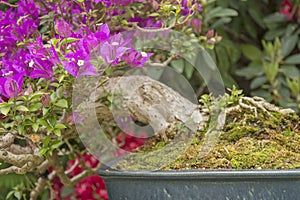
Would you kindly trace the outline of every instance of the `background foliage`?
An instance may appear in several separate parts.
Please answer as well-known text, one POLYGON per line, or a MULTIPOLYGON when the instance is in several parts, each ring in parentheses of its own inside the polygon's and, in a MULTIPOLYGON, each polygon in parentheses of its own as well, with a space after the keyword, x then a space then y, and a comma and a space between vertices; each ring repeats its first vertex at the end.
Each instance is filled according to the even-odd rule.
POLYGON ((300 30, 298 13, 299 11, 299 1, 293 1, 293 5, 290 1, 270 1, 266 0, 262 1, 218 0, 211 3, 211 10, 207 9, 208 15, 217 6, 233 9, 238 12, 238 16, 225 19, 223 17, 223 23, 215 27, 223 39, 211 53, 215 57, 226 84, 229 86, 233 84, 238 85, 249 95, 261 96, 272 102, 284 107, 289 107, 299 112, 300 108, 300 42, 299 38, 300 30))
MULTIPOLYGON (((249 0, 201 0, 201 4, 203 8, 203 12, 197 12, 189 24, 175 28, 187 34, 198 39, 202 46, 206 47, 218 66, 227 87, 237 86, 245 91, 246 95, 255 95, 264 97, 269 101, 284 107, 289 107, 299 112, 300 108, 300 17, 299 0, 278 0, 274 1, 268 0, 255 1, 249 0)), ((43 88, 56 88, 48 94, 47 91, 38 91, 20 99, 20 104, 11 110, 14 101, 8 101, 1 104, 0 109, 2 114, 10 114, 11 119, 15 117, 17 112, 31 112, 50 119, 45 121, 25 115, 21 115, 15 118, 15 122, 21 122, 18 131, 23 134, 30 126, 36 131, 42 126, 48 127, 48 131, 55 133, 52 137, 38 138, 41 142, 40 155, 47 155, 57 148, 68 149, 68 145, 60 140, 61 132, 67 127, 63 124, 57 123, 63 109, 69 108, 68 112, 71 112, 70 107, 71 102, 66 100, 64 96, 70 85, 64 80, 72 79, 72 75, 55 71, 55 81, 38 82, 37 86, 43 88), (44 106, 39 100, 42 96, 50 98, 47 103, 47 108, 41 108, 44 106)), ((147 22, 140 15, 135 16, 140 26, 158 26, 162 23, 169 26, 176 19, 183 20, 179 14, 180 6, 169 6, 168 1, 157 1, 163 2, 163 6, 155 12, 142 7, 138 3, 125 7, 125 11, 118 15, 112 15, 109 21, 111 32, 120 30, 119 24, 126 26, 132 22, 133 15, 140 9, 145 10, 143 14, 152 18, 147 22), (155 17, 160 18, 160 23, 153 21, 155 17)), ((12 174, 0 176, 0 199, 27 199, 31 187, 33 189, 38 174, 30 173, 25 176, 12 174)), ((82 184, 89 185, 88 189, 82 189, 79 184, 70 189, 64 188, 58 178, 53 181, 54 188, 58 193, 57 198, 67 197, 72 194, 72 189, 81 192, 77 197, 83 199, 90 195, 89 191, 96 185, 102 190, 97 191, 103 198, 107 198, 104 189, 103 182, 95 176, 83 180, 82 184)), ((190 80, 198 96, 206 92, 202 79, 186 61, 171 61, 171 66, 190 80)), ((63 165, 69 167, 77 160, 82 160, 92 166, 98 164, 91 156, 86 154, 79 139, 73 139, 67 142, 74 146, 79 146, 78 151, 66 156, 62 160, 63 165), (78 153, 82 155, 77 157, 78 153)), ((54 12, 50 12, 41 17, 39 32, 50 40, 53 33, 54 12)), ((66 53, 62 47, 75 42, 74 38, 67 38, 63 40, 52 38, 52 42, 57 43, 62 54, 66 53)), ((140 141, 136 141, 132 138, 125 138, 127 144, 141 145, 140 141)), ((49 191, 45 191, 40 198, 47 199, 49 191)), ((72 176, 76 175, 81 172, 82 168, 77 168, 72 176)), ((0 9, 4 10, 8 7, 2 4, 0 9)), ((99 10, 105 14, 106 9, 104 7, 99 10)), ((110 1, 98 1, 108 5, 110 1)), ((8 166, 3 162, 0 169, 8 166)), ((6 126, 16 126, 7 122, 6 126)), ((8 1, 12 4, 17 1, 8 1)), ((5 118, 0 121, 5 123, 5 118)), ((95 13, 88 13, 92 16, 95 13)))

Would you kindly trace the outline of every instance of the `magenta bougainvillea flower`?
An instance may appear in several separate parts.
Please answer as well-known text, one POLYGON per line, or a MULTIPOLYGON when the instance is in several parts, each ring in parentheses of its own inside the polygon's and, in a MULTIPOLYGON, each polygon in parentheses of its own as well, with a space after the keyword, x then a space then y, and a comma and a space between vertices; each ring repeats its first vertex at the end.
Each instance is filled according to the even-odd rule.
POLYGON ((135 2, 142 2, 145 0, 95 0, 95 3, 99 3, 100 2, 104 3, 107 7, 114 6, 127 6, 135 2))
POLYGON ((0 94, 5 97, 8 98, 17 98, 19 94, 22 90, 22 86, 24 78, 24 74, 20 73, 12 77, 2 78, 0 78, 0 94))
POLYGON ((129 49, 128 47, 127 47, 130 41, 128 40, 124 40, 121 34, 117 34, 113 36, 112 37, 109 41, 107 41, 99 48, 101 48, 100 53, 101 57, 105 60, 107 64, 111 64, 113 66, 118 64, 119 60, 129 49))
POLYGON ((148 62, 149 58, 154 54, 150 53, 142 52, 138 52, 133 49, 130 50, 130 51, 123 56, 123 60, 125 60, 128 65, 132 67, 143 67, 143 65, 147 60, 148 62))
POLYGON ((191 5, 196 5, 198 10, 198 11, 202 11, 203 9, 201 4, 200 3, 196 3, 196 1, 194 0, 191 1, 187 0, 182 0, 181 2, 181 6, 183 7, 181 11, 181 14, 186 16, 187 15, 191 12, 191 5))
POLYGON ((66 38, 70 36, 71 34, 71 30, 73 29, 72 25, 67 22, 63 19, 59 19, 57 20, 56 20, 54 24, 54 28, 56 32, 59 36, 62 36, 66 38))
POLYGON ((67 72, 72 75, 76 77, 78 77, 86 75, 96 75, 98 74, 96 70, 89 60, 89 54, 82 49, 81 50, 77 50, 75 53, 71 52, 64 57, 70 60, 68 61, 63 62, 64 67, 67 72))

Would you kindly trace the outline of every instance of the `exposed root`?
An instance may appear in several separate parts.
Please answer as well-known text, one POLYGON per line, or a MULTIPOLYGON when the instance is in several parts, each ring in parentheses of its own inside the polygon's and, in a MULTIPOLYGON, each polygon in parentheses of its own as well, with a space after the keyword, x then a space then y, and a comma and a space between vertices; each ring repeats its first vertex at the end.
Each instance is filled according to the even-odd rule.
POLYGON ((272 112, 276 112, 285 115, 294 113, 295 112, 291 109, 282 109, 268 102, 264 99, 260 97, 252 97, 254 98, 248 97, 240 97, 239 102, 239 104, 233 107, 226 108, 226 113, 229 113, 233 111, 237 111, 241 109, 247 109, 254 112, 254 114, 257 118, 258 114, 258 111, 256 110, 260 109, 268 115, 272 117, 274 116, 270 113, 272 112))

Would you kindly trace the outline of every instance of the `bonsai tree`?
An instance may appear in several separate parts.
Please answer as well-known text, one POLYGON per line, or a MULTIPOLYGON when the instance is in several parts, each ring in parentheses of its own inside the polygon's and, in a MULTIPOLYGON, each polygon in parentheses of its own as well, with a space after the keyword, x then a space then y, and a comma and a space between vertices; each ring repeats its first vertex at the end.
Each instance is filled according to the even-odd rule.
MULTIPOLYGON (((242 109, 250 110, 256 113, 262 111, 271 116, 275 113, 282 115, 294 114, 292 110, 278 108, 259 98, 240 97, 240 92, 233 91, 231 96, 217 97, 225 92, 221 76, 209 54, 213 55, 214 45, 223 39, 210 27, 230 22, 222 19, 237 16, 237 12, 230 8, 222 8, 210 2, 189 0, 151 1, 134 0, 128 1, 84 0, 47 1, 31 0, 1 1, 0 70, 0 174, 7 180, 11 178, 8 174, 22 174, 17 176, 22 183, 13 188, 6 198, 29 199, 49 198, 53 199, 70 198, 74 196, 79 199, 107 198, 103 181, 95 174, 100 167, 115 158, 135 149, 144 143, 151 134, 143 129, 139 132, 127 130, 126 125, 140 124, 149 125, 162 141, 167 142, 173 137, 170 133, 178 132, 178 124, 182 123, 194 132, 212 127, 211 132, 216 133, 224 124, 224 114, 242 109), (186 86, 185 78, 178 78, 171 69, 176 70, 190 80, 194 88, 201 88, 193 95, 195 101, 174 89, 186 86), (197 99, 204 93, 214 91, 217 100, 215 106, 208 106, 211 97, 203 96, 202 100, 206 106, 200 108, 197 99), (100 131, 100 141, 94 142, 96 131, 100 131), (168 82, 174 84, 174 79, 177 84, 168 86, 168 82), (208 123, 208 119, 217 123, 208 123), (95 153, 97 158, 88 153, 95 153), (126 119, 131 123, 123 123, 126 119)), ((206 144, 206 153, 212 149, 213 144, 206 144)), ((210 137, 219 138, 218 134, 206 134, 210 137)))

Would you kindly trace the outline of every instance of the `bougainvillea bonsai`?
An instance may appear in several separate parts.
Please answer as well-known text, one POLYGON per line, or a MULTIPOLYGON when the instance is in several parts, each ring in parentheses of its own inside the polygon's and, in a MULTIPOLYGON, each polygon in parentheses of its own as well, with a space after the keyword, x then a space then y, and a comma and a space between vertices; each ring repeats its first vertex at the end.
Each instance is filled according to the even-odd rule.
MULTIPOLYGON (((73 93, 75 82, 85 77, 97 77, 100 86, 118 81, 117 77, 134 68, 143 68, 145 64, 163 68, 170 65, 189 79, 193 76, 197 80, 201 80, 186 63, 179 66, 174 63, 182 61, 181 57, 173 52, 167 52, 160 49, 146 49, 133 45, 133 37, 124 37, 130 35, 135 30, 142 32, 151 33, 177 31, 188 36, 202 48, 213 49, 215 44, 223 39, 212 28, 218 24, 222 24, 230 22, 221 18, 235 17, 238 13, 233 9, 217 7, 210 12, 206 10, 213 1, 179 0, 160 1, 156 0, 65 0, 61 1, 51 0, 5 0, 0 2, 0 57, 0 165, 0 175, 4 177, 8 174, 13 173, 25 175, 25 179, 8 193, 6 198, 29 199, 108 199, 103 180, 95 174, 102 164, 97 158, 90 154, 78 136, 75 125, 83 120, 77 114, 78 110, 74 109, 73 100, 80 97, 74 97, 73 93)), ((144 132, 129 133, 111 125, 105 119, 110 119, 106 111, 101 110, 97 113, 100 121, 106 127, 107 135, 113 143, 120 147, 114 154, 118 157, 141 146, 147 140, 144 132)), ((298 17, 289 1, 285 1, 285 7, 280 11, 290 19, 298 17)), ((112 97, 104 91, 99 101, 108 108, 112 108, 112 97)), ((174 41, 174 45, 181 45, 188 49, 191 44, 187 41, 174 41)), ((195 87, 199 87, 198 97, 205 91, 203 84, 195 83, 195 87)), ((143 78, 144 83, 158 84, 148 79, 143 78)), ((148 121, 144 119, 136 120, 137 116, 132 116, 132 121, 148 121)), ((162 86, 158 85, 165 91, 170 91, 162 86)))
MULTIPOLYGON (((179 30, 191 26, 193 30, 185 30, 191 33, 194 31, 204 44, 211 46, 221 38, 210 31, 208 38, 201 28, 201 18, 202 4, 195 1, 151 1, 135 0, 128 1, 82 0, 49 1, 21 0, 19 1, 1 1, 0 66, 0 130, 1 134, 0 145, 0 159, 3 163, 0 174, 4 175, 9 173, 28 174, 34 179, 29 186, 21 189, 17 187, 7 195, 7 198, 15 197, 19 199, 24 198, 37 199, 43 193, 47 194, 53 199, 70 198, 74 196, 78 199, 107 199, 103 182, 98 176, 92 176, 100 165, 100 162, 86 152, 77 135, 74 126, 76 122, 72 108, 72 86, 75 79, 85 76, 100 76, 104 80, 113 76, 113 72, 125 68, 143 67, 144 62, 149 62, 153 53, 137 50, 131 45, 131 41, 122 37, 121 32, 138 28, 175 29, 179 30), (75 188, 75 192, 65 192, 64 186, 75 188)), ((137 139, 120 133, 115 140, 126 150, 132 150, 143 143, 143 139, 137 139)), ((119 151, 120 156, 125 152, 119 151)))

